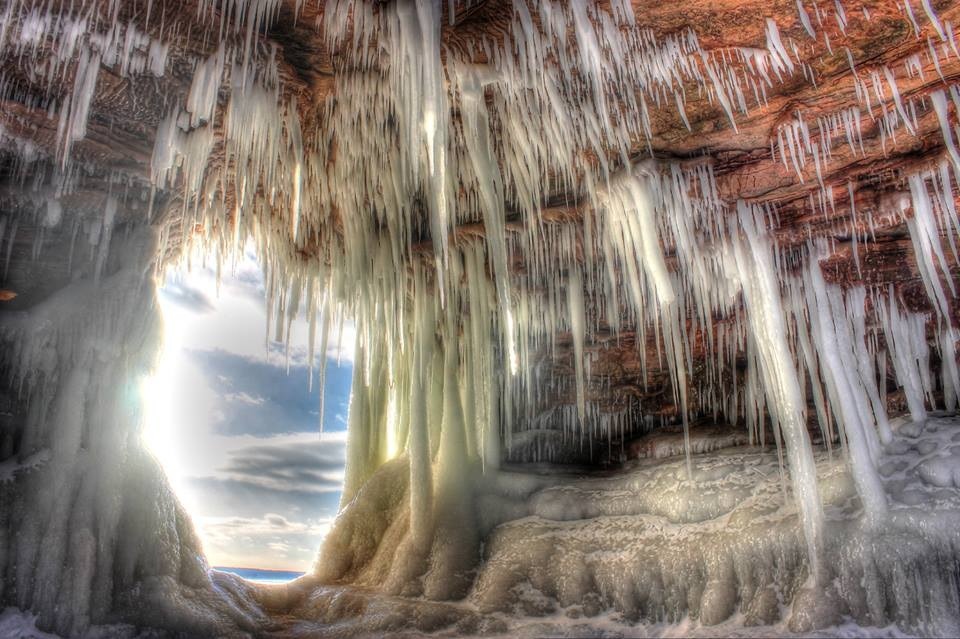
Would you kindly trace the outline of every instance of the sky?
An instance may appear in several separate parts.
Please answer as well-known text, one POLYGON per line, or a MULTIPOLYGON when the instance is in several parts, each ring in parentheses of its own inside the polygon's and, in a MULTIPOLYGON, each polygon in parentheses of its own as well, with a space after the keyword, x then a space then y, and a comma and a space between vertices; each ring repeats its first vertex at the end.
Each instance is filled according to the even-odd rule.
POLYGON ((144 436, 147 446, 161 463, 177 495, 191 515, 211 566, 308 571, 337 510, 344 474, 346 422, 352 373, 353 326, 347 325, 340 340, 332 333, 327 354, 317 354, 328 358, 322 438, 319 417, 320 399, 316 376, 312 393, 309 389, 308 331, 304 316, 294 323, 288 361, 283 343, 267 342, 263 273, 250 246, 234 268, 225 268, 218 291, 214 268, 196 264, 190 269, 170 270, 158 295, 164 322, 164 343, 155 373, 142 384, 146 414, 144 436))

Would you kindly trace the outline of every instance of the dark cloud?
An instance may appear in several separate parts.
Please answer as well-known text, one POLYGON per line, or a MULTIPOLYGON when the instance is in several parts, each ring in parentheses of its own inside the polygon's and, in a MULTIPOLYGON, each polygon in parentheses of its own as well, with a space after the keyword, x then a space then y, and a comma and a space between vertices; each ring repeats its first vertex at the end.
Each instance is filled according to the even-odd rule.
POLYGON ((221 295, 249 299, 261 305, 265 305, 266 289, 262 274, 259 270, 244 269, 238 272, 222 283, 221 295))
POLYGON ((218 471, 240 478, 248 478, 259 483, 285 489, 300 489, 305 487, 318 490, 328 490, 331 485, 339 489, 339 483, 328 480, 331 475, 342 473, 345 463, 345 445, 339 441, 321 441, 288 445, 268 445, 247 447, 231 453, 230 460, 226 466, 218 471))
POLYGON ((272 513, 270 513, 265 516, 265 520, 272 526, 280 528, 287 528, 291 526, 287 519, 282 516, 272 513))
POLYGON ((265 293, 263 275, 261 270, 253 268, 240 269, 231 279, 237 289, 249 293, 256 293, 261 300, 265 293))
MULTIPOLYGON (((320 426, 318 417, 319 403, 318 381, 315 370, 313 391, 309 390, 309 368, 304 365, 291 365, 288 373, 282 359, 276 362, 253 359, 219 350, 188 352, 204 373, 212 391, 223 400, 217 405, 221 415, 213 428, 222 435, 250 435, 261 437, 283 434, 319 431, 320 426)), ((351 385, 352 371, 350 366, 337 367, 331 360, 326 371, 326 394, 324 410, 324 430, 332 432, 345 430, 351 385)))
POLYGON ((215 307, 208 297, 200 290, 180 282, 176 282, 165 285, 161 290, 161 294, 167 300, 190 311, 197 313, 208 313, 214 311, 215 307))
POLYGON ((190 479, 193 491, 207 505, 205 516, 272 517, 271 522, 279 527, 286 519, 299 520, 332 517, 336 512, 342 487, 341 478, 345 462, 345 446, 342 439, 250 446, 230 452, 226 465, 216 471, 216 476, 190 479))

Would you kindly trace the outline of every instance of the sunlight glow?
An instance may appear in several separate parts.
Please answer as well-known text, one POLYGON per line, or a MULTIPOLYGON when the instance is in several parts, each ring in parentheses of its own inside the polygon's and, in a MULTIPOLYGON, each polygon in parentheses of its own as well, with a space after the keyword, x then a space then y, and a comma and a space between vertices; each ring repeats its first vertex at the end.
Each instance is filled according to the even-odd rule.
POLYGON ((267 318, 262 270, 251 245, 218 283, 215 271, 196 258, 190 271, 171 269, 156 295, 163 322, 162 340, 153 371, 140 385, 144 414, 142 440, 164 471, 175 494, 189 514, 211 565, 294 571, 307 571, 336 513, 344 477, 346 410, 352 369, 355 328, 349 321, 331 338, 325 355, 327 359, 326 435, 319 437, 319 390, 307 388, 309 323, 302 317, 293 323, 289 352, 284 345, 265 338, 267 318))
POLYGON ((184 366, 182 355, 183 344, 182 313, 173 305, 164 301, 163 296, 157 296, 163 322, 162 342, 153 374, 142 381, 141 390, 144 408, 144 424, 142 436, 146 448, 159 462, 176 494, 189 510, 194 506, 194 500, 184 481, 183 457, 179 454, 177 439, 180 435, 176 426, 174 409, 175 403, 184 399, 176 396, 176 381, 184 366))

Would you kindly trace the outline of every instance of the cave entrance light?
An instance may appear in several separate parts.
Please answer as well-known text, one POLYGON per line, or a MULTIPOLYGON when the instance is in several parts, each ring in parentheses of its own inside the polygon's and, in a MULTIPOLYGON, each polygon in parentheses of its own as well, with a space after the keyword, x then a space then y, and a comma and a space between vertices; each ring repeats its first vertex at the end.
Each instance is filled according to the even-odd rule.
POLYGON ((172 267, 158 286, 158 300, 163 318, 163 342, 153 375, 142 383, 145 411, 144 442, 161 464, 177 496, 191 516, 210 565, 255 581, 288 581, 308 570, 337 510, 343 482, 346 417, 351 385, 353 330, 350 322, 329 339, 325 353, 309 347, 309 322, 301 315, 288 324, 289 339, 277 340, 274 330, 266 338, 267 308, 264 273, 252 244, 246 246, 233 267, 224 266, 219 282, 213 261, 194 256, 192 267, 172 267), (318 380, 324 357, 329 360, 322 382, 318 380), (321 402, 321 382, 327 391, 321 402))

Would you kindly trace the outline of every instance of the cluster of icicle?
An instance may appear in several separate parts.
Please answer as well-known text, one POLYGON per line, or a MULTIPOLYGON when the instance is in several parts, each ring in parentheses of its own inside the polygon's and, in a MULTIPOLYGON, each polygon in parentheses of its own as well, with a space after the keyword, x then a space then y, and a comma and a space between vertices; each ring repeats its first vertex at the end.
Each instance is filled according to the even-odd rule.
MULTIPOLYGON (((132 22, 122 23, 116 17, 122 4, 115 0, 102 7, 92 2, 79 2, 69 8, 27 0, 10 0, 0 12, 0 55, 26 60, 24 67, 31 82, 41 81, 48 89, 40 104, 29 104, 34 108, 42 108, 57 116, 57 151, 62 166, 67 166, 71 144, 85 138, 88 118, 101 66, 109 68, 124 78, 149 74, 156 77, 164 76, 169 47, 161 38, 152 37, 132 22), (58 89, 65 84, 72 88, 65 94, 60 96, 58 89)), ((17 94, 16 86, 4 86, 6 95, 17 94)), ((0 76, 0 84, 9 85, 9 79, 0 76)), ((28 94, 27 101, 37 100, 28 94)))
MULTIPOLYGON (((884 393, 889 360, 917 420, 932 401, 925 316, 905 312, 888 290, 842 289, 824 281, 817 259, 826 248, 815 243, 783 253, 772 239, 776 210, 720 199, 709 162, 684 166, 632 160, 633 150, 651 141, 651 109, 673 110, 687 126, 686 93, 692 86, 723 110, 736 130, 736 117, 763 103, 773 84, 798 73, 815 82, 813 70, 799 63, 798 42, 783 39, 774 20, 766 20, 765 47, 708 53, 692 31, 661 38, 638 26, 629 1, 613 0, 607 9, 588 3, 514 0, 509 32, 454 48, 441 43, 441 1, 378 3, 330 0, 319 26, 343 66, 333 94, 321 105, 300 105, 285 92, 274 50, 256 44, 279 10, 277 0, 203 0, 197 16, 215 46, 197 60, 189 94, 173 107, 157 131, 150 178, 156 190, 179 195, 181 228, 164 236, 194 238, 192 228, 204 228, 203 241, 225 257, 254 235, 266 264, 269 302, 278 337, 304 311, 320 353, 348 316, 358 325, 344 504, 384 462, 405 452, 410 462, 411 536, 425 540, 434 528, 434 505, 457 502, 467 490, 466 475, 474 465, 492 471, 551 387, 535 368, 538 353, 556 351, 558 335, 570 333, 574 351, 576 410, 560 411, 570 432, 596 433, 586 395, 591 376, 587 347, 603 322, 614 334, 634 330, 639 349, 652 338, 664 366, 685 427, 694 338, 702 335, 708 372, 698 391, 714 414, 741 421, 763 442, 765 415, 786 455, 812 558, 820 554, 822 515, 806 421, 808 385, 827 443, 840 435, 870 522, 883 520, 885 505, 875 467, 880 444, 889 438, 884 393), (583 224, 550 224, 541 212, 550 193, 578 193, 583 224), (868 300, 882 323, 879 332, 862 319, 868 300), (301 115, 314 108, 311 130, 303 130, 301 115), (735 360, 746 354, 747 374, 737 375, 735 360), (215 145, 223 148, 223 162, 209 162, 215 145)), ((129 25, 84 22, 83 10, 40 11, 24 0, 8 2, 0 46, 25 51, 51 39, 61 62, 39 70, 58 83, 72 62, 72 89, 58 108, 64 146, 82 137, 100 65, 119 65, 123 73, 163 72, 164 47, 129 25)), ((924 283, 934 303, 948 405, 960 395, 947 303, 954 292, 947 267, 958 255, 952 238, 949 259, 938 238, 960 229, 952 191, 960 159, 946 113, 955 87, 931 96, 950 156, 937 171, 909 176, 909 191, 892 198, 883 212, 906 217, 924 283)), ((813 132, 801 115, 779 129, 770 149, 803 178, 811 159, 821 182, 820 208, 833 206, 833 186, 822 184, 822 168, 839 140, 861 149, 861 121, 878 122, 885 137, 915 132, 916 111, 930 106, 903 100, 890 68, 859 74, 850 61, 862 107, 819 120, 813 132)), ((957 53, 952 26, 940 22, 925 0, 922 6, 938 39, 929 39, 931 60, 957 53)), ((839 0, 831 11, 814 6, 813 20, 799 1, 800 20, 812 38, 831 16, 842 31, 849 22, 839 0)), ((908 73, 923 73, 921 61, 911 61, 908 73)))

